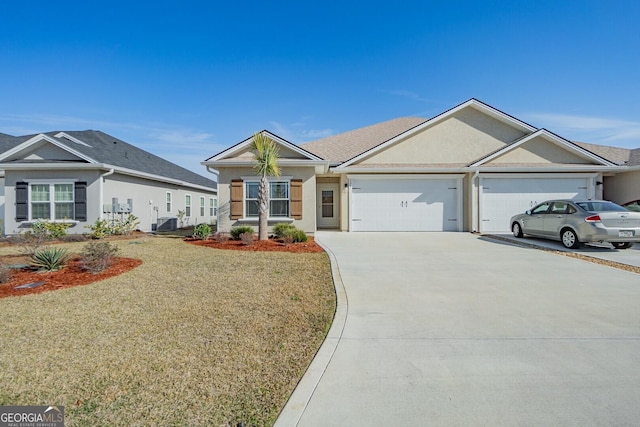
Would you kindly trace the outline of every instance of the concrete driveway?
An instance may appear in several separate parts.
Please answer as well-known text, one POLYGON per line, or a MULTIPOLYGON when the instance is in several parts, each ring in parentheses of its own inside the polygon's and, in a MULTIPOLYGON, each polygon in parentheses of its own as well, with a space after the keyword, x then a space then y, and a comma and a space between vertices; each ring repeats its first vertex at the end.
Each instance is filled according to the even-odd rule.
POLYGON ((640 410, 640 275, 467 233, 352 233, 320 232, 315 236, 332 254, 339 300, 338 312, 329 336, 275 425, 279 426, 499 425, 638 425, 640 410))

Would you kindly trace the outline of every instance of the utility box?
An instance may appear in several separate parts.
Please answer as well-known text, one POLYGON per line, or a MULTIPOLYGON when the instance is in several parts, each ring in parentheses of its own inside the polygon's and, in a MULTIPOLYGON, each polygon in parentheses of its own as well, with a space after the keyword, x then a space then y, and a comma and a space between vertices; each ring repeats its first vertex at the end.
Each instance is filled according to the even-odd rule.
POLYGON ((162 218, 158 218, 157 223, 156 231, 173 231, 177 230, 177 218, 173 217, 160 217, 162 218))

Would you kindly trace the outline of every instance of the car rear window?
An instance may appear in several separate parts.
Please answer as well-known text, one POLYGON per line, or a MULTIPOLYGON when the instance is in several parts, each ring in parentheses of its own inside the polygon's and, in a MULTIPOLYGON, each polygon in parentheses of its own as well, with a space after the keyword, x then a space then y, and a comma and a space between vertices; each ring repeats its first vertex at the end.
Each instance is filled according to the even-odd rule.
POLYGON ((604 201, 590 201, 586 202, 579 202, 575 204, 588 211, 594 212, 615 211, 628 211, 623 207, 612 202, 604 201))

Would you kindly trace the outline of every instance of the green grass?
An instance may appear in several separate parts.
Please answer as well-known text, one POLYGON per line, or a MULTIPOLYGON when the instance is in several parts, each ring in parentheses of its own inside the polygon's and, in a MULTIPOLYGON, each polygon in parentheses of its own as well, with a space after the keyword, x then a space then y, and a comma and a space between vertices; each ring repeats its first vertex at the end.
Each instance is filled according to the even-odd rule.
MULTIPOLYGON (((0 350, 0 405, 65 405, 66 425, 147 425, 234 426, 241 421, 260 426, 272 424, 326 335, 336 307, 328 259, 325 254, 298 254, 215 250, 188 244, 176 239, 157 237, 146 237, 138 240, 115 242, 121 249, 119 255, 143 259, 141 266, 123 275, 89 285, 40 294, 0 299, 0 322, 3 326, 0 350)), ((72 243, 63 245, 78 253, 84 244, 72 243)), ((11 249, 2 248, 1 253, 8 253, 11 249)))

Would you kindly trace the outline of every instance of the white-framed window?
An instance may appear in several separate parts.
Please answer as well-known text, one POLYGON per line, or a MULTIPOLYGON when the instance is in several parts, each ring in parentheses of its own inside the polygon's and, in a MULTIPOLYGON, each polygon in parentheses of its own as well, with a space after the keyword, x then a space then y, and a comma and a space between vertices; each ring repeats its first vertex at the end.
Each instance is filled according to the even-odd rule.
POLYGON ((170 192, 166 192, 166 212, 169 213, 172 211, 172 193, 170 192))
POLYGON ((185 197, 185 216, 187 217, 191 217, 191 196, 190 194, 186 194, 185 197))
MULTIPOLYGON (((289 217, 290 213, 290 182, 287 180, 274 180, 269 182, 269 217, 289 217)), ((258 198, 260 181, 245 181, 245 217, 249 218, 259 216, 258 198)))
POLYGON ((74 183, 33 183, 29 185, 29 205, 30 211, 29 220, 75 220, 74 207, 74 183))
POLYGON ((200 216, 203 217, 205 216, 205 197, 203 196, 202 195, 199 199, 200 216))
POLYGON ((209 198, 209 216, 211 217, 215 217, 217 213, 217 200, 214 198, 209 198))

